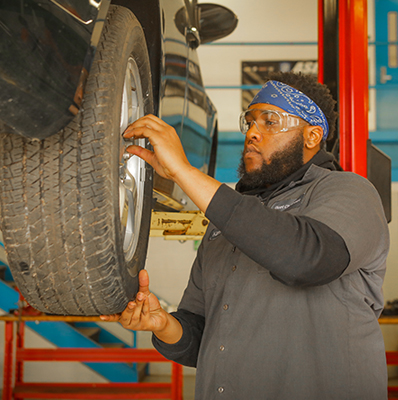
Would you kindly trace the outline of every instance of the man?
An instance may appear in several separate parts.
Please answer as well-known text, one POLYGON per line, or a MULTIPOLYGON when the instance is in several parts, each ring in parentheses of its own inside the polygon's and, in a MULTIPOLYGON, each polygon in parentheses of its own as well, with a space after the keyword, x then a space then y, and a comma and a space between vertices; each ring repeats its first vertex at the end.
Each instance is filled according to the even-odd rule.
POLYGON ((197 367, 196 399, 258 399, 281 400, 359 399, 379 400, 387 398, 387 381, 384 345, 377 319, 383 307, 382 288, 389 239, 387 225, 379 197, 368 181, 352 173, 335 171, 332 156, 323 150, 325 140, 332 135, 335 121, 334 102, 325 86, 306 76, 288 73, 274 76, 263 87, 240 118, 240 128, 246 136, 240 169, 241 178, 235 191, 198 171, 189 164, 174 130, 155 116, 147 116, 133 123, 125 133, 126 138, 147 137, 153 145, 153 152, 134 146, 129 147, 128 151, 145 159, 163 176, 174 181, 184 190, 211 221, 191 271, 190 279, 177 312, 169 315, 150 292, 147 271, 140 272, 140 292, 121 315, 103 316, 105 320, 119 320, 126 329, 153 331, 154 346, 168 358, 185 365, 197 367))

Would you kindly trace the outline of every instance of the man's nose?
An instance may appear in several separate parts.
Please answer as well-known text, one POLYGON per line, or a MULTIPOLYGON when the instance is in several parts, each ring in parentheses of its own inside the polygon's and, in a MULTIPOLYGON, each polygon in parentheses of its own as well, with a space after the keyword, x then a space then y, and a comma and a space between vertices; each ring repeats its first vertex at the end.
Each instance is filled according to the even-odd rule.
POLYGON ((259 131, 256 124, 254 123, 252 123, 250 128, 247 132, 246 135, 246 139, 249 141, 253 141, 260 142, 262 139, 262 135, 259 131))

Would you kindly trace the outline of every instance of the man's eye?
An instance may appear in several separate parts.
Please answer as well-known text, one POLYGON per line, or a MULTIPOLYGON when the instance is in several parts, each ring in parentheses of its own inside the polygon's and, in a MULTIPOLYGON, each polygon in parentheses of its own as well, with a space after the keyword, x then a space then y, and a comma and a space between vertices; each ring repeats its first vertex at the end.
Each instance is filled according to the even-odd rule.
POLYGON ((272 120, 267 120, 266 122, 266 126, 274 126, 278 124, 278 121, 272 120))

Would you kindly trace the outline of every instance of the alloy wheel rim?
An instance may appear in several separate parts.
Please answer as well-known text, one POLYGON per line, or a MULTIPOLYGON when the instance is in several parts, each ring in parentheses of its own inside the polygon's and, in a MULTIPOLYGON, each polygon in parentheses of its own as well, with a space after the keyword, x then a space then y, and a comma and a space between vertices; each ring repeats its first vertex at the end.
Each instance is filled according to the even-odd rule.
POLYGON ((131 56, 128 60, 124 82, 120 121, 119 185, 119 206, 123 245, 123 250, 126 263, 131 261, 135 253, 138 243, 140 230, 142 219, 142 212, 144 200, 144 188, 146 171, 145 162, 140 158, 136 156, 126 156, 125 149, 126 145, 134 144, 145 147, 145 139, 137 139, 133 141, 125 141, 122 135, 126 128, 133 122, 144 115, 144 101, 140 76, 137 64, 131 56))

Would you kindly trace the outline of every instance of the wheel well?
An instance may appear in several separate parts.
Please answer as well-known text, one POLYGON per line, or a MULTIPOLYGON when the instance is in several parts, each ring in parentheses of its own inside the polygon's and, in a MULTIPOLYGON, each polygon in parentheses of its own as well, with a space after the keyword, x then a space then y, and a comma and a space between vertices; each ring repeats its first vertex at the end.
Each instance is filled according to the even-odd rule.
POLYGON ((154 114, 158 116, 159 102, 160 79, 162 60, 161 56, 162 52, 162 45, 161 32, 163 23, 162 18, 162 12, 159 4, 159 0, 132 1, 130 0, 112 0, 112 4, 123 6, 131 10, 139 21, 143 28, 147 44, 151 67, 154 105, 154 114))

